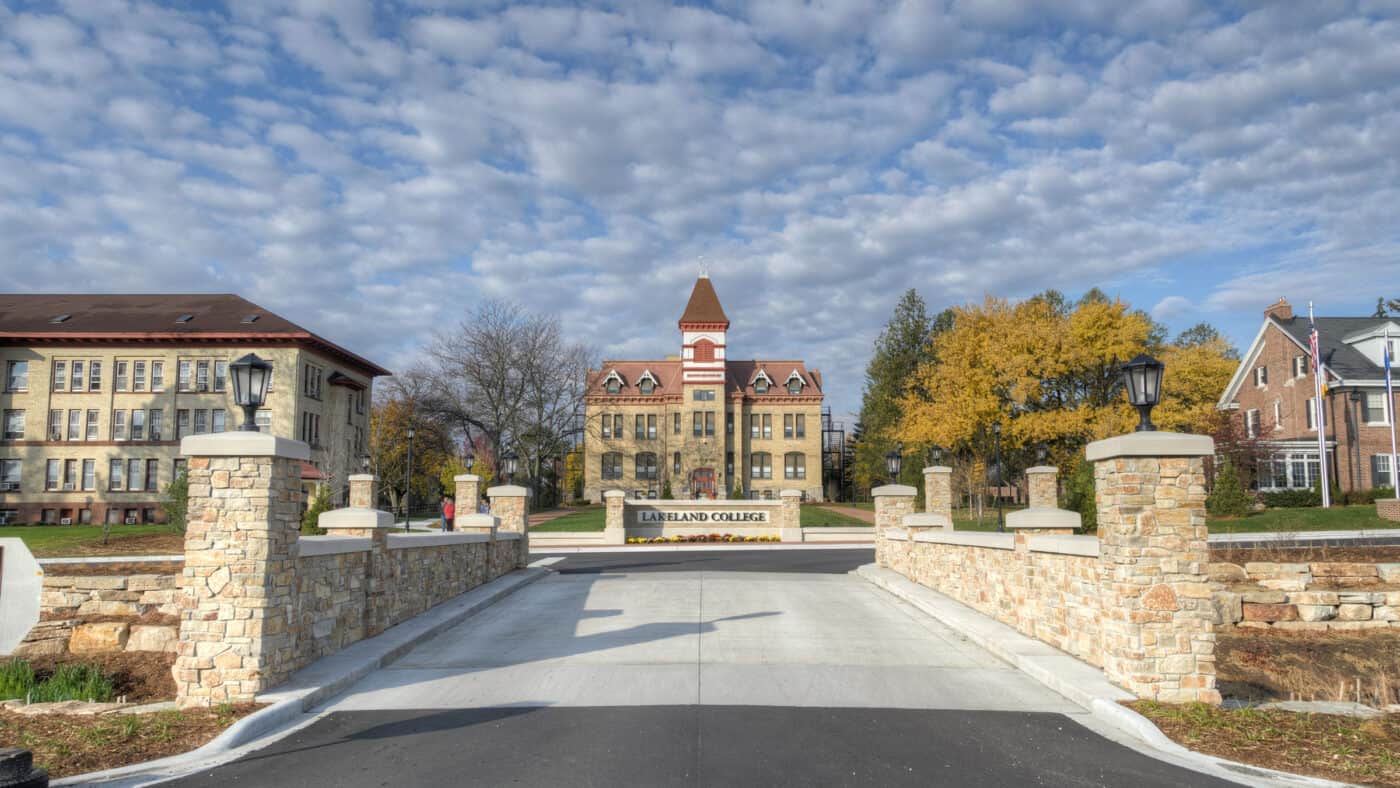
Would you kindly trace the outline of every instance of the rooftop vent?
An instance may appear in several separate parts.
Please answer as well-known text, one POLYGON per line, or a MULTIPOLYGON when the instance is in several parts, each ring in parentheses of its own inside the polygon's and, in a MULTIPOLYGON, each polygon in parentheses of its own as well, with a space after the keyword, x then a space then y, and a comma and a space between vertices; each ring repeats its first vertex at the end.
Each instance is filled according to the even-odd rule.
POLYGON ((178 324, 182 324, 190 322, 194 316, 191 314, 182 314, 174 321, 178 324))
POLYGON ((66 313, 55 316, 49 322, 53 324, 60 324, 65 322, 71 318, 71 314, 66 313))
POLYGON ((251 324, 255 322, 260 318, 260 314, 248 314, 242 318, 241 323, 246 324, 251 324))

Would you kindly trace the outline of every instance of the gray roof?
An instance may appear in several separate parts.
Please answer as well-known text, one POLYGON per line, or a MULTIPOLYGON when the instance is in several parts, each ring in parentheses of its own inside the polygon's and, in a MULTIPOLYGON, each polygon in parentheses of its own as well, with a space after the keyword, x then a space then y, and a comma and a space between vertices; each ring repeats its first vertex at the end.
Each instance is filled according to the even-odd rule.
MULTIPOLYGON (((1394 318, 1358 317, 1316 317, 1315 321, 1319 335, 1319 347, 1323 364, 1335 374, 1343 379, 1378 379, 1383 377, 1384 371, 1382 366, 1373 362, 1358 350, 1342 341, 1344 337, 1392 322, 1394 318)), ((1275 317, 1275 321, 1305 348, 1310 348, 1309 321, 1305 316, 1296 316, 1286 320, 1275 317)))

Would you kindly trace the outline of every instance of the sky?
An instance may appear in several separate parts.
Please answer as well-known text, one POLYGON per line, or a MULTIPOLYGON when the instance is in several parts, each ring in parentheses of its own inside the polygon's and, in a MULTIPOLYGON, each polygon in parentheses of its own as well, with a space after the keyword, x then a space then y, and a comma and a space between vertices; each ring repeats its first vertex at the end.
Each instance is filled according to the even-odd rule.
POLYGON ((1174 331, 1208 320, 1242 347, 1255 335, 1264 307, 1280 296, 1322 315, 1370 315, 1378 296, 1400 297, 1400 0, 1205 3, 1189 0, 720 0, 709 4, 296 1, 168 4, 88 0, 53 4, 0 0, 0 271, 6 292, 236 292, 391 368, 402 368, 434 332, 450 329, 483 298, 507 299, 558 318, 606 358, 655 358, 680 351, 676 322, 703 258, 731 320, 731 357, 801 359, 824 372, 828 402, 839 416, 857 410, 871 344, 903 290, 916 287, 933 311, 990 294, 1019 299, 1050 287, 1074 296, 1095 285, 1148 311, 1174 331))

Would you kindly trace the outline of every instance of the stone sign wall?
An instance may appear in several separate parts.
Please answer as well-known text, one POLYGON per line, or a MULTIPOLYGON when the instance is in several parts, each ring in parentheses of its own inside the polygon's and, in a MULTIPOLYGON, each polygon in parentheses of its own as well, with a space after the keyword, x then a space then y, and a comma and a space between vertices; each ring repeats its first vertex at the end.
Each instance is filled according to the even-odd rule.
POLYGON ((782 537, 786 540, 801 539, 799 506, 802 492, 782 491, 778 500, 644 500, 626 499, 620 491, 610 491, 604 495, 607 503, 607 521, 605 532, 615 544, 629 537, 648 538, 713 534, 782 537))

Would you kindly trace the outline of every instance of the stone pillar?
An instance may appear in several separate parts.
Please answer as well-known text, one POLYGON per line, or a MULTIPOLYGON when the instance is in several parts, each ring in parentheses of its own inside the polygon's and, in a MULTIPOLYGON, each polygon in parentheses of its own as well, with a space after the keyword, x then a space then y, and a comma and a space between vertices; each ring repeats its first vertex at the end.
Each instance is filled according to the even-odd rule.
POLYGON ((925 501, 925 513, 943 515, 951 524, 952 512, 952 491, 951 478, 952 468, 944 466, 931 466, 923 469, 925 501))
POLYGON ((474 474, 464 474, 454 476, 455 490, 454 501, 456 514, 454 520, 457 530, 461 530, 463 526, 462 519, 466 516, 480 514, 480 487, 481 477, 474 474))
POLYGON ((885 533, 892 529, 902 528, 906 516, 913 514, 917 492, 913 486, 892 484, 875 488, 871 491, 875 506, 874 526, 876 541, 876 561, 882 566, 889 566, 888 557, 881 548, 887 540, 885 533))
POLYGON ((621 490, 608 490, 603 493, 606 513, 604 536, 603 544, 614 545, 626 544, 625 523, 625 505, 626 493, 621 490))
POLYGON ((301 515, 301 463, 311 457, 307 444, 257 432, 230 432, 184 437, 180 451, 188 460, 188 521, 185 537, 185 562, 180 580, 181 602, 180 644, 173 670, 180 708, 252 702, 258 693, 283 682, 295 668, 295 642, 291 619, 295 610, 295 562, 301 515))
POLYGON ((520 534, 517 566, 523 569, 528 563, 529 548, 528 537, 528 491, 523 486, 505 485, 490 488, 487 492, 490 501, 491 515, 496 518, 499 524, 498 529, 502 532, 515 532, 520 534))
POLYGON ((1207 574, 1208 559, 1204 458, 1215 454, 1211 437, 1158 432, 1140 432, 1090 443, 1085 454, 1094 463, 1100 555, 1099 574, 1105 676, 1140 697, 1170 703, 1222 701, 1216 688, 1212 594, 1207 574))
POLYGON ((391 590, 390 585, 393 581, 393 566, 389 556, 387 540, 388 534, 396 528, 393 515, 377 509, 352 507, 325 512, 318 518, 318 526, 332 536, 370 539, 370 547, 366 559, 364 580, 363 637, 371 637, 382 632, 390 626, 391 590))
POLYGON ((800 507, 803 494, 801 490, 791 489, 783 489, 780 493, 781 507, 779 511, 780 538, 782 542, 803 542, 804 538, 800 520, 800 507))
POLYGON ((353 474, 348 477, 349 489, 349 508, 375 510, 378 498, 378 486, 379 478, 372 474, 353 474))
POLYGON ((1036 466, 1026 470, 1026 474, 1028 490, 1028 508, 1039 508, 1054 509, 1058 507, 1058 494, 1057 481, 1058 469, 1054 466, 1036 466))

